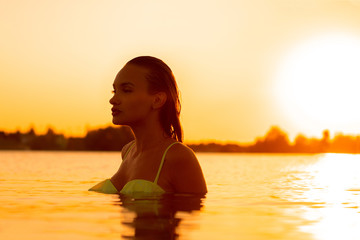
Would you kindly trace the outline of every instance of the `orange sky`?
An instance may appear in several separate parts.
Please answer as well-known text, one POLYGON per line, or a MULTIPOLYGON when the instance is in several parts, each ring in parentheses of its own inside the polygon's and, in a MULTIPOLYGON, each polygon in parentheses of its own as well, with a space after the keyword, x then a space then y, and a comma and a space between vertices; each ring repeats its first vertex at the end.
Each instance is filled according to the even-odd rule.
POLYGON ((323 129, 328 128, 331 132, 360 133, 360 114, 356 112, 360 100, 355 91, 359 85, 360 70, 355 63, 358 59, 356 54, 360 47, 360 0, 345 1, 325 0, 209 1, 170 1, 166 0, 102 1, 86 0, 68 1, 22 0, 6 1, 0 0, 0 42, 0 130, 11 131, 18 129, 27 131, 32 123, 39 134, 49 126, 68 135, 83 135, 87 128, 111 125, 111 117, 109 100, 115 75, 128 59, 141 55, 152 55, 163 59, 174 71, 182 96, 182 120, 186 141, 214 140, 248 142, 265 133, 271 125, 279 125, 293 138, 299 131, 311 136, 320 136, 323 129), (344 106, 349 110, 343 112, 344 106))

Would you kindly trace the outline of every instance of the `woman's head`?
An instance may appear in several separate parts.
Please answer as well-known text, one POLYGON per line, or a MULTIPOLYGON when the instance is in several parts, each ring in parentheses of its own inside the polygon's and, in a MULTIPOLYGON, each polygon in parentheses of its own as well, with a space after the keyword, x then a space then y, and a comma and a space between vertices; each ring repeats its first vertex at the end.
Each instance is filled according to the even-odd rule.
POLYGON ((149 56, 140 56, 131 60, 123 67, 115 78, 114 85, 115 95, 109 100, 113 107, 113 124, 130 124, 130 122, 139 120, 142 116, 146 116, 147 111, 152 109, 150 98, 154 99, 154 95, 162 96, 163 100, 158 110, 160 123, 165 133, 178 141, 182 141, 182 130, 179 118, 181 108, 178 89, 174 76, 170 68, 161 60, 157 58, 149 56), (126 104, 121 103, 126 102, 126 104))

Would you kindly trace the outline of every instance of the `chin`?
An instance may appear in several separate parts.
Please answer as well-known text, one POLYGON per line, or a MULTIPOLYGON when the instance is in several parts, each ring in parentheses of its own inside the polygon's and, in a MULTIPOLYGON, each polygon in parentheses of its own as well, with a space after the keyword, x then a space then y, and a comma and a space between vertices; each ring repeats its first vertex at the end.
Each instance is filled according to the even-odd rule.
POLYGON ((113 118, 112 121, 113 124, 116 125, 123 125, 122 121, 118 120, 120 119, 113 118))
POLYGON ((128 125, 129 122, 128 121, 124 121, 124 119, 120 119, 115 117, 113 117, 112 122, 114 125, 128 125))

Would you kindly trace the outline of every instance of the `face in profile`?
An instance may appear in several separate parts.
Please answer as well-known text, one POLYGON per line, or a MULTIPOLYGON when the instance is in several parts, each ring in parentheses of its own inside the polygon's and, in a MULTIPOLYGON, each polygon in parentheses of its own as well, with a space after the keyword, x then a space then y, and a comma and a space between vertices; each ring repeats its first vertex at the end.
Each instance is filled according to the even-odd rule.
POLYGON ((117 125, 130 125, 138 123, 145 120, 148 115, 152 109, 153 96, 149 93, 148 88, 148 84, 146 78, 148 71, 147 69, 133 64, 127 64, 120 70, 115 79, 113 85, 113 96, 110 100, 110 104, 113 104, 112 111, 112 115, 113 117, 112 122, 117 125))

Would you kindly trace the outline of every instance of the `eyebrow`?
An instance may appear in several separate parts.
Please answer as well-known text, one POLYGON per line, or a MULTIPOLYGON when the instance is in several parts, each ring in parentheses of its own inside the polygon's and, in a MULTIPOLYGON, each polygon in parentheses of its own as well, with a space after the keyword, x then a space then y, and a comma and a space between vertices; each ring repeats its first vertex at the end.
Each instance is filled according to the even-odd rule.
MULTIPOLYGON (((131 86, 135 86, 133 83, 129 82, 123 82, 125 83, 121 83, 120 86, 121 87, 131 86)), ((114 89, 115 87, 115 85, 113 84, 114 89)))

